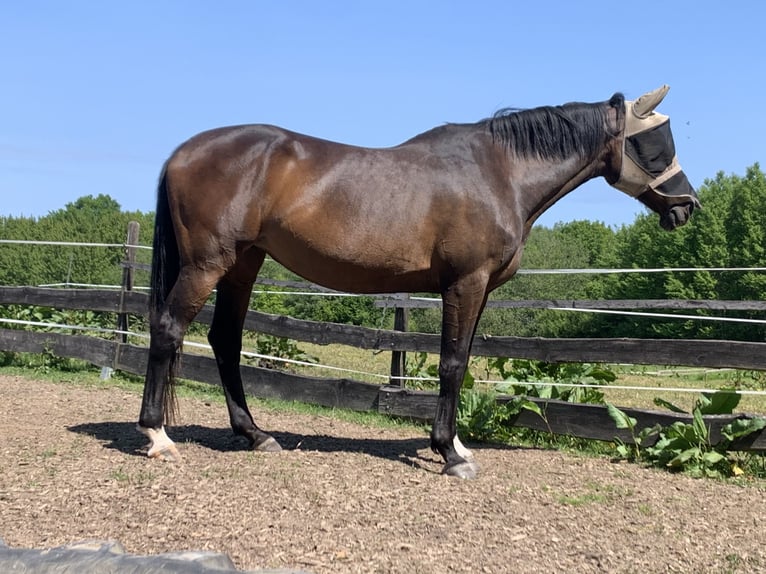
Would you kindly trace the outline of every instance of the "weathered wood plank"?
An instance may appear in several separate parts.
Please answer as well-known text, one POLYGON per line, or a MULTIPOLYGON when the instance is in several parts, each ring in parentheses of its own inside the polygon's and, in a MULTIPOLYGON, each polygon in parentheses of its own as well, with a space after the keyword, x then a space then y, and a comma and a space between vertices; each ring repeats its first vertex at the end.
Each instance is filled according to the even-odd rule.
POLYGON ((117 355, 114 361, 115 368, 139 376, 145 376, 148 362, 148 348, 140 347, 128 344, 120 344, 116 350, 117 355))
POLYGON ((393 385, 381 386, 378 401, 378 413, 429 422, 432 422, 435 416, 438 396, 433 392, 404 388, 393 385))
POLYGON ((57 356, 81 359, 98 366, 112 366, 115 342, 102 339, 80 335, 70 335, 58 333, 8 329, 0 329, 0 349, 20 352, 39 353, 50 352, 57 356))
POLYGON ((344 408, 364 412, 377 410, 377 404, 380 386, 344 378, 336 379, 324 379, 304 376, 273 370, 250 367, 245 367, 243 385, 247 394, 262 398, 270 398, 314 404, 334 408, 344 408))
POLYGON ((67 309, 88 310, 102 312, 122 312, 136 314, 146 314, 148 309, 148 297, 145 293, 135 292, 125 293, 122 309, 120 305, 120 290, 88 289, 65 289, 26 287, 10 287, 0 286, 0 304, 8 304, 31 305, 67 309))
POLYGON ((766 343, 712 340, 627 339, 621 338, 572 339, 568 338, 553 339, 481 336, 474 343, 473 354, 483 356, 527 358, 551 362, 595 362, 655 365, 679 365, 703 367, 753 369, 766 370, 766 343))

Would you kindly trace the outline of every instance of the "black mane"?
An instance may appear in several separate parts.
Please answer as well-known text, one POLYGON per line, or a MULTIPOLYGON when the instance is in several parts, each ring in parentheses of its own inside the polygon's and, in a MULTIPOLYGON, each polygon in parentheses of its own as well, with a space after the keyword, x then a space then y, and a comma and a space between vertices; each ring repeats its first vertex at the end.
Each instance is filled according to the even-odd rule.
POLYGON ((612 134, 607 131, 606 113, 609 107, 617 108, 619 114, 624 108, 624 96, 618 92, 608 102, 592 103, 575 102, 557 106, 546 106, 524 110, 508 108, 499 111, 491 118, 484 120, 494 141, 503 143, 520 156, 547 159, 563 159, 577 153, 584 157, 594 156, 612 134))

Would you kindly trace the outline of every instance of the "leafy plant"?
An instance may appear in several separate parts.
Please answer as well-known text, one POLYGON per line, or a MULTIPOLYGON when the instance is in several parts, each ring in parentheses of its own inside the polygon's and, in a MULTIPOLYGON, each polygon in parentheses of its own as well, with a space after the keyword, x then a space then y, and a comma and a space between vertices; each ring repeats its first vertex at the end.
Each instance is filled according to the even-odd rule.
POLYGON ((460 395, 457 416, 458 435, 468 440, 484 442, 496 441, 501 442, 507 442, 510 437, 510 424, 522 410, 529 410, 544 418, 542 411, 537 404, 523 397, 516 397, 510 401, 500 404, 496 402, 497 393, 472 388, 463 390, 460 395))
POLYGON ((431 379, 438 378, 438 364, 428 362, 429 356, 427 352, 415 352, 413 353, 407 353, 405 364, 405 376, 408 377, 407 384, 408 387, 419 389, 432 389, 438 386, 438 382, 425 379, 431 379))
MULTIPOLYGON (((99 329, 114 329, 117 321, 115 314, 98 312, 87 310, 61 310, 48 307, 15 305, 0 306, 0 317, 17 321, 22 321, 81 327, 87 327, 99 329)), ((26 330, 35 330, 52 331, 61 329, 61 327, 42 327, 31 325, 26 325, 22 323, 4 323, 2 328, 10 328, 26 330)), ((111 333, 105 336, 111 337, 111 333)))
POLYGON ((490 368, 496 370, 506 383, 498 386, 499 391, 515 395, 561 400, 576 403, 589 403, 604 404, 604 393, 592 387, 616 380, 616 374, 604 365, 584 363, 553 363, 520 359, 498 358, 490 361, 490 368))
POLYGON ((649 439, 659 433, 662 427, 658 424, 652 427, 646 427, 636 432, 637 419, 629 416, 623 411, 611 404, 607 402, 607 412, 614 421, 618 429, 626 429, 630 432, 632 440, 632 445, 625 444, 621 439, 615 438, 616 447, 619 457, 633 461, 641 458, 641 447, 649 439))
MULTIPOLYGON (((694 476, 725 477, 740 474, 741 470, 728 451, 734 441, 766 427, 766 418, 739 418, 722 427, 720 440, 715 445, 711 444, 709 427, 705 424, 704 415, 717 414, 731 414, 741 399, 741 395, 727 391, 720 391, 712 394, 704 393, 697 400, 692 411, 692 421, 688 423, 677 421, 666 427, 657 426, 636 432, 636 420, 612 405, 607 406, 610 415, 618 428, 627 429, 631 432, 634 444, 632 449, 618 440, 617 451, 620 456, 632 460, 641 460, 655 466, 674 471, 682 471, 694 476), (655 444, 646 444, 647 438, 659 436, 655 444)), ((685 412, 670 402, 660 399, 655 399, 655 403, 676 412, 685 412)))

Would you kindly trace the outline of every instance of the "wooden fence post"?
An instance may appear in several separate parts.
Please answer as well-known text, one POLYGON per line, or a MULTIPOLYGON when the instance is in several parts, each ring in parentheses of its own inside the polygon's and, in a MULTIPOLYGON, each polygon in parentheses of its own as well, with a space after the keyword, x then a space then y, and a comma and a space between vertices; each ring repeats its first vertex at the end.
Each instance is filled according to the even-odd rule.
POLYGON ((115 336, 116 342, 112 366, 102 366, 100 377, 103 381, 110 378, 113 371, 119 363, 121 348, 121 344, 127 344, 127 333, 129 326, 128 315, 124 311, 125 292, 132 291, 134 283, 134 269, 136 249, 134 246, 138 244, 140 225, 136 222, 132 221, 128 223, 125 247, 125 259, 122 264, 123 268, 117 320, 117 332, 115 336))
MULTIPOLYGON (((402 377, 406 374, 406 352, 402 351, 392 351, 390 376, 389 385, 404 387, 406 383, 402 377)), ((408 310, 406 306, 402 307, 395 307, 394 330, 405 332, 408 330, 408 310)), ((411 296, 408 294, 403 294, 406 301, 411 296)))
POLYGON ((123 267, 120 302, 120 306, 117 324, 118 334, 117 341, 123 343, 127 343, 127 332, 129 327, 127 314, 123 312, 124 306, 124 299, 126 291, 132 291, 134 284, 134 270, 136 251, 134 246, 138 244, 140 227, 139 222, 131 221, 128 225, 126 241, 125 256, 123 267))

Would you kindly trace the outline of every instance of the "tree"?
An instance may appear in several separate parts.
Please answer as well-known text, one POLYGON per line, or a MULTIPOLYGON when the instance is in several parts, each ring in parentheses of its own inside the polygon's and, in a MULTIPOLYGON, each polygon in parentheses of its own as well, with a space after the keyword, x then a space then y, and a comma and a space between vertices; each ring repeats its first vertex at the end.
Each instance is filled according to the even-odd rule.
MULTIPOLYGON (((138 221, 141 227, 140 242, 145 245, 151 245, 153 216, 135 212, 122 212, 119 204, 106 194, 97 197, 85 196, 41 218, 0 218, 0 238, 16 240, 122 244, 125 240, 128 221, 138 221)), ((124 258, 123 250, 119 247, 107 248, 101 247, 22 245, 0 245, 0 285, 36 285, 58 283, 119 284, 122 272, 120 263, 124 258)), ((139 261, 148 262, 148 252, 139 252, 139 261)))
MULTIPOLYGON (((718 173, 713 180, 706 180, 699 190, 702 209, 697 211, 689 224, 670 233, 658 228, 655 215, 642 215, 630 226, 621 229, 617 236, 617 258, 619 266, 638 268, 688 267, 766 267, 766 178, 756 163, 749 168, 744 178, 718 173)), ((605 295, 609 298, 651 299, 656 298, 762 300, 766 294, 766 275, 754 272, 719 272, 697 271, 666 273, 636 273, 610 278, 605 284, 605 295)), ((759 326, 714 322, 609 317, 601 320, 601 331, 612 336, 733 338, 762 340, 765 329, 759 326)))

